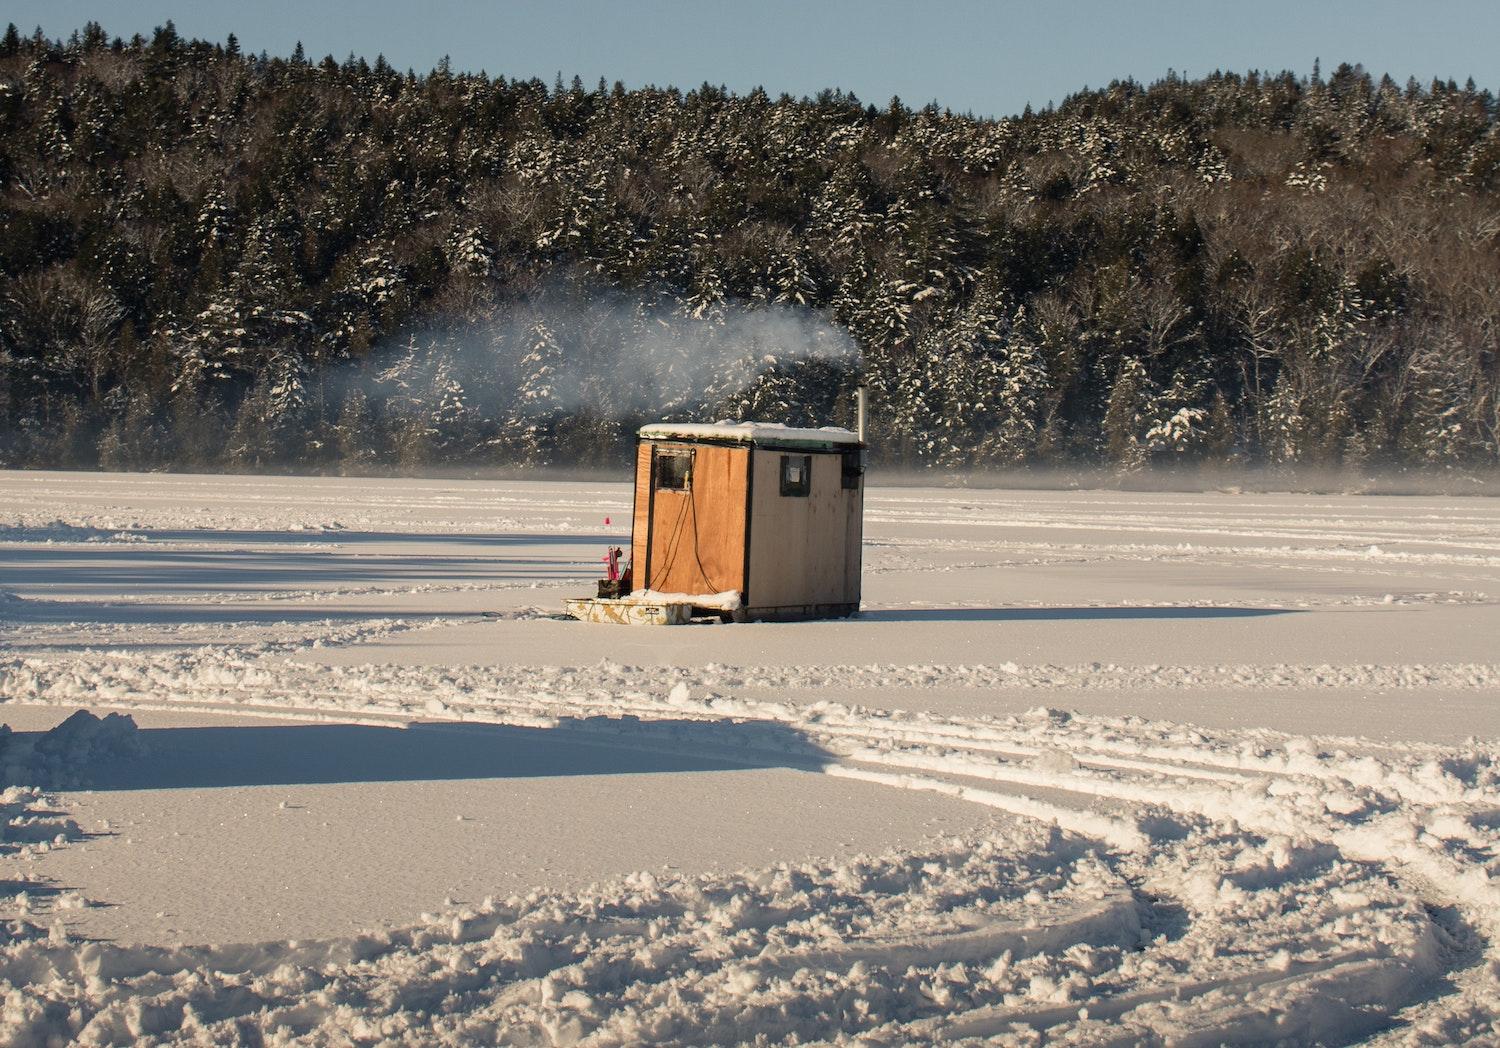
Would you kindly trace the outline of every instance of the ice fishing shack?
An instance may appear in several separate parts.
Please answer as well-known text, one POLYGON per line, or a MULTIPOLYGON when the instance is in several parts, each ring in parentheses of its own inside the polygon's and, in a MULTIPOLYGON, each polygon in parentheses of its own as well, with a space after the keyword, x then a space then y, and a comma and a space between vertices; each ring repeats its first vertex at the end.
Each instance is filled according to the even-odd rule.
POLYGON ((595 621, 670 623, 709 613, 736 620, 791 620, 850 616, 859 609, 865 448, 857 433, 841 428, 799 429, 771 423, 723 422, 712 424, 655 424, 641 428, 637 442, 631 543, 625 581, 615 597, 567 602, 572 615, 595 621))

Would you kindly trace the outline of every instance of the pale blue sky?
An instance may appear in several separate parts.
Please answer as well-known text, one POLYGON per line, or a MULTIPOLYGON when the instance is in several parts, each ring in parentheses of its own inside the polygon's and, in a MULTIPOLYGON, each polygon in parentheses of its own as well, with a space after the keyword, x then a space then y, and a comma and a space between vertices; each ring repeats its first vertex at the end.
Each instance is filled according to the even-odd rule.
POLYGON ((809 94, 835 85, 881 105, 895 93, 914 106, 933 100, 959 111, 1005 116, 1126 75, 1150 82, 1173 68, 1194 77, 1219 68, 1309 71, 1316 56, 1328 73, 1341 61, 1359 61, 1377 75, 1466 78, 1494 91, 1500 84, 1500 3, 1495 0, 1244 0, 1235 4, 1204 0, 950 0, 946 2, 720 0, 550 0, 431 0, 427 2, 282 0, 140 0, 6 0, 0 19, 59 37, 95 18, 112 34, 146 33, 170 17, 183 35, 219 40, 233 30, 246 50, 286 55, 300 39, 310 57, 383 54, 396 67, 426 71, 447 53, 455 69, 544 79, 579 74, 590 87, 599 79, 689 87, 708 81, 742 92, 761 84, 771 93, 809 94))

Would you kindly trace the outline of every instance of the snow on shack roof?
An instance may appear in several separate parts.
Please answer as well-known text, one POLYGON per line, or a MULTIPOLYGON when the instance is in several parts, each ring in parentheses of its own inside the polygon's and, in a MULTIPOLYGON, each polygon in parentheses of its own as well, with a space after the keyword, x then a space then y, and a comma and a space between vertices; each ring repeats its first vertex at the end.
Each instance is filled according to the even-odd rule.
POLYGON ((678 440, 699 442, 743 444, 766 447, 789 447, 803 449, 828 449, 860 446, 859 438, 853 431, 836 427, 825 427, 817 429, 795 428, 776 423, 720 421, 712 424, 676 423, 660 423, 641 427, 639 437, 643 440, 678 440))

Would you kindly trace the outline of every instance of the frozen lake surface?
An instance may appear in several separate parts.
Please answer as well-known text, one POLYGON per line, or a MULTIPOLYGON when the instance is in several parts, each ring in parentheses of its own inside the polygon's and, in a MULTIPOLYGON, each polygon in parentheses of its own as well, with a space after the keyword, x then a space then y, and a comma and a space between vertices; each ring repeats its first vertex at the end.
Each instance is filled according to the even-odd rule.
POLYGON ((22 991, 0 1018, 0 1042, 215 1042, 245 1035, 422 1043, 613 1044, 856 1039, 875 1045, 995 1038, 1001 1043, 1500 1043, 1500 502, 1485 499, 878 488, 867 493, 863 614, 848 621, 641 629, 561 620, 561 598, 588 592, 607 543, 626 539, 630 492, 624 484, 168 476, 0 472, 0 694, 7 831, 0 852, 1 980, 22 991), (77 709, 129 712, 137 730, 80 723, 46 734, 77 709))

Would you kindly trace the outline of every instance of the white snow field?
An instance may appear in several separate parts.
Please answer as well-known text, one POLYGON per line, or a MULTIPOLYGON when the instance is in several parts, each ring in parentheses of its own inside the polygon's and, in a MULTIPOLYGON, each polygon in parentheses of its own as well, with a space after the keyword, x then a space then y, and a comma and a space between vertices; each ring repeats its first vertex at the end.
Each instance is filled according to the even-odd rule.
POLYGON ((633 628, 562 620, 561 598, 588 592, 607 543, 627 536, 626 484, 160 476, 0 472, 0 716, 13 730, 0 738, 0 1044, 376 1044, 1500 1044, 1500 502, 1485 499, 872 488, 867 496, 864 612, 847 622, 633 628))

